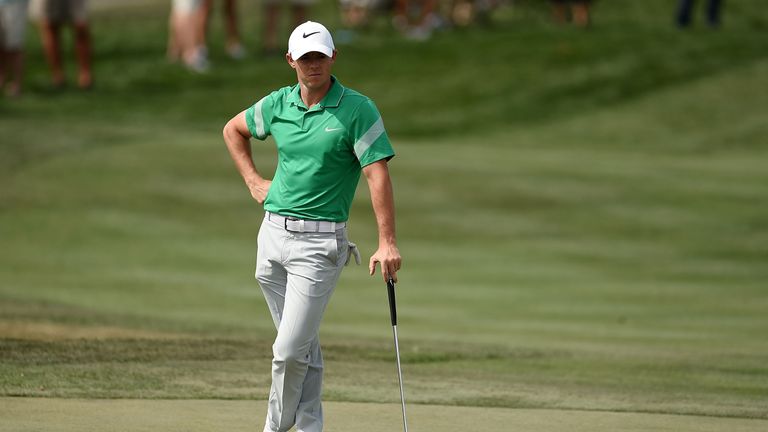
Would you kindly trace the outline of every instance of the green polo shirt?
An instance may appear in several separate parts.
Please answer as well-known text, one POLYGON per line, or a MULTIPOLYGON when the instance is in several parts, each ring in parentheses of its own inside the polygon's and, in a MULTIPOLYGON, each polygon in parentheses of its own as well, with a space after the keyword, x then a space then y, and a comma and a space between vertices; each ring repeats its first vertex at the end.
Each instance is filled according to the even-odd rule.
POLYGON ((332 76, 332 84, 327 94, 321 102, 308 109, 301 99, 299 85, 282 88, 271 93, 246 110, 246 120, 250 133, 261 141, 272 135, 276 142, 278 153, 278 165, 264 205, 265 210, 278 214, 312 220, 346 221, 360 176, 362 168, 379 160, 392 158, 394 153, 379 112, 371 99, 353 90, 344 87, 332 76))

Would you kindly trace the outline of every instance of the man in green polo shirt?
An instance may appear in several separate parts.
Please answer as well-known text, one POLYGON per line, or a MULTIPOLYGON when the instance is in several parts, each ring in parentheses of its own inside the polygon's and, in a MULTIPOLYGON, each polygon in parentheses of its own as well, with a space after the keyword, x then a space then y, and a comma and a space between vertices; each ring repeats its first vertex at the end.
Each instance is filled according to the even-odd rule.
POLYGON ((385 281, 391 278, 396 281, 401 259, 395 240, 394 199, 387 163, 394 153, 377 108, 369 98, 342 85, 330 72, 337 55, 330 33, 322 24, 307 22, 295 28, 289 39, 287 62, 296 72, 298 84, 274 91, 231 119, 224 128, 224 138, 230 154, 254 199, 264 206, 265 216, 259 231, 256 275, 278 332, 273 346, 272 378, 265 432, 287 431, 295 424, 298 432, 319 432, 324 427, 320 400, 323 364, 318 335, 321 319, 342 270, 352 254, 359 259, 355 245, 348 240, 346 226, 350 208, 361 173, 366 177, 378 226, 379 246, 369 261, 369 273, 373 276, 379 263, 385 281), (250 138, 264 139, 272 135, 278 148, 278 164, 273 180, 266 179, 256 170, 251 151, 250 138))

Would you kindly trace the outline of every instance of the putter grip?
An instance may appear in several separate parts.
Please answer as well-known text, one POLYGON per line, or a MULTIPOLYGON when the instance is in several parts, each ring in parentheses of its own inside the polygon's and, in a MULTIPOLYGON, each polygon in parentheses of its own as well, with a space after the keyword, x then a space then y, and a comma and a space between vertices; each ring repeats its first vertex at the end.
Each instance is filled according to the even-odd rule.
POLYGON ((394 281, 390 278, 387 282, 387 287, 389 303, 390 311, 391 323, 393 326, 397 325, 396 300, 395 295, 395 286, 394 281))

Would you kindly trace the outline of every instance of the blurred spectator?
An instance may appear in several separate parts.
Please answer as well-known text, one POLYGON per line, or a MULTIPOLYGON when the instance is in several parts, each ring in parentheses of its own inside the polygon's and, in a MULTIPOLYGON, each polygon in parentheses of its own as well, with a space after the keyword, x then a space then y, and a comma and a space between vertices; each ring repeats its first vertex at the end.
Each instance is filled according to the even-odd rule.
POLYGON ((187 68, 193 71, 201 73, 207 71, 209 67, 207 52, 204 39, 203 30, 202 0, 173 0, 169 24, 169 36, 167 56, 170 61, 176 61, 181 59, 187 68))
POLYGON ((431 35, 433 30, 439 26, 441 21, 436 12, 437 4, 437 0, 396 0, 395 9, 395 14, 393 18, 393 24, 397 30, 410 39, 419 40, 427 40, 431 35))
POLYGON ((369 22, 373 13, 381 1, 379 0, 340 0, 342 25, 347 28, 351 29, 365 27, 369 22))
POLYGON ((591 23, 590 10, 590 0, 552 0, 552 8, 554 21, 560 24, 568 23, 568 9, 570 9, 570 20, 579 27, 586 27, 591 23))
POLYGON ((451 23, 456 26, 460 26, 462 27, 470 25, 474 21, 476 10, 474 1, 470 0, 454 0, 451 2, 450 17, 451 23))
MULTIPOLYGON (((283 55, 288 49, 282 50, 279 47, 278 36, 280 13, 283 5, 280 0, 264 0, 264 17, 263 50, 266 55, 283 55)), ((291 8, 293 28, 307 21, 308 11, 309 8, 316 0, 288 0, 291 8)))
MULTIPOLYGON (((240 59, 244 58, 246 54, 241 39, 238 28, 237 11, 237 0, 222 0, 223 9, 222 10, 225 24, 226 38, 226 51, 229 56, 234 59, 240 59)), ((204 0, 202 7, 203 37, 207 45, 208 37, 208 28, 213 7, 214 0, 204 0)))
POLYGON ((75 40, 75 50, 78 63, 78 86, 82 89, 89 89, 93 83, 91 67, 92 48, 90 30, 88 21, 86 0, 32 0, 30 4, 31 16, 39 22, 42 42, 46 57, 51 70, 53 86, 57 88, 63 87, 65 83, 65 76, 62 63, 62 52, 61 26, 69 24, 73 28, 75 40))
POLYGON ((451 24, 455 26, 462 27, 468 26, 474 23, 485 24, 489 24, 492 12, 499 7, 500 0, 451 0, 450 4, 449 17, 451 24))
MULTIPOLYGON (((689 26, 692 20, 692 13, 695 1, 696 0, 679 0, 678 9, 676 18, 678 26, 683 27, 683 28, 689 26)), ((707 7, 707 18, 708 24, 712 27, 717 27, 720 23, 721 0, 708 0, 707 7)))
POLYGON ((26 30, 27 16, 27 0, 0 0, 0 89, 4 86, 6 95, 10 97, 15 97, 21 94, 23 74, 23 58, 24 38, 26 30))

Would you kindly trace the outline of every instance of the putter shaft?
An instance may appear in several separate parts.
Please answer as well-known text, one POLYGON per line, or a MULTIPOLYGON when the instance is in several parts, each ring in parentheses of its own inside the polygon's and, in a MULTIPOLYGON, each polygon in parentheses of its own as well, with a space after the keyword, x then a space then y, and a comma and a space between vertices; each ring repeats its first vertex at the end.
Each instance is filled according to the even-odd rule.
POLYGON ((404 394, 403 382, 401 366, 400 357, 397 328, 397 325, 393 325, 394 342, 395 346, 397 362, 397 366, 400 392, 402 408, 403 421, 404 425, 404 432, 408 432, 407 422, 406 417, 406 410, 404 394))
POLYGON ((397 329, 397 317, 396 308, 395 287, 393 279, 389 278, 387 282, 388 297, 390 309, 391 324, 392 324, 396 354, 397 367, 401 400, 404 429, 404 432, 408 432, 406 414, 404 391, 401 366, 399 345, 397 329))

